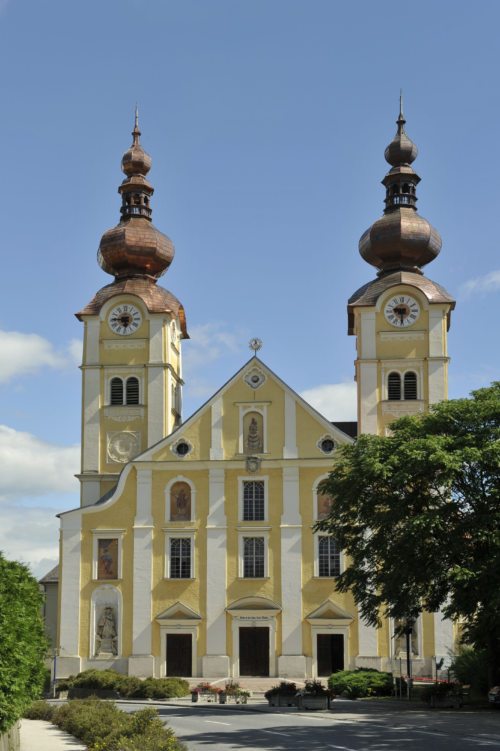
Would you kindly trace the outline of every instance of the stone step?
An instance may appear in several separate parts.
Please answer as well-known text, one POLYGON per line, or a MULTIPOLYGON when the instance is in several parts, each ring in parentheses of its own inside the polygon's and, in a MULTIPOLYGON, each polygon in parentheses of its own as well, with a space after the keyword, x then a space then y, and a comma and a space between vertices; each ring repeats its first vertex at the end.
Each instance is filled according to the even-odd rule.
POLYGON ((233 682, 238 684, 240 688, 251 692, 253 696, 263 696, 265 692, 282 681, 293 682, 300 688, 304 686, 304 678, 295 678, 289 677, 285 678, 277 676, 275 677, 253 677, 241 676, 235 679, 215 677, 215 678, 206 677, 200 678, 189 678, 188 681, 191 689, 197 686, 201 683, 207 683, 219 688, 224 688, 226 683, 233 682))

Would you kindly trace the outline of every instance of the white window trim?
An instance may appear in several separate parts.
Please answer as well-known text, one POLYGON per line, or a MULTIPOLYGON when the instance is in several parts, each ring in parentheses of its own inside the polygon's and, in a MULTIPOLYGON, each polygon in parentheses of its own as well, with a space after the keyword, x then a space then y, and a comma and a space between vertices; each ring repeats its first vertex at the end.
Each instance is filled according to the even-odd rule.
POLYGON ((165 493, 165 520, 174 524, 182 524, 186 522, 175 521, 170 519, 170 492, 173 485, 178 482, 184 482, 189 485, 191 492, 191 517, 189 521, 193 522, 196 517, 196 488, 193 482, 188 478, 182 475, 177 475, 168 482, 165 488, 164 495, 165 493))
POLYGON ((115 530, 117 529, 103 530, 100 529, 96 530, 92 530, 93 538, 92 571, 92 577, 94 581, 104 582, 122 580, 122 543, 125 530, 115 530), (118 576, 117 580, 113 579, 98 579, 98 539, 118 539, 118 576))
POLYGON ((195 544, 195 529, 177 528, 179 529, 169 529, 165 531, 165 563, 164 578, 168 579, 171 581, 188 581, 196 578, 195 544), (189 577, 170 577, 170 539, 181 539, 189 539, 191 542, 191 568, 189 577))
POLYGON ((249 580, 260 580, 269 578, 269 530, 264 529, 261 527, 245 527, 245 529, 238 532, 238 575, 240 579, 249 580), (262 538, 264 541, 264 577, 244 577, 244 538, 262 538))
MULTIPOLYGON (((320 576, 319 571, 319 537, 331 537, 335 538, 335 535, 331 535, 325 532, 317 531, 319 532, 314 533, 314 577, 322 580, 335 579, 338 577, 336 576, 320 576)), ((343 572, 344 568, 344 564, 343 553, 341 549, 339 556, 339 575, 343 572)))
POLYGON ((256 412, 262 416, 263 420, 263 452, 264 454, 268 453, 267 426, 267 410, 268 404, 266 403, 252 402, 251 403, 241 404, 239 406, 239 453, 242 454, 246 453, 244 447, 244 439, 243 428, 245 415, 251 412, 256 412))
POLYGON ((238 477, 238 519, 240 523, 251 524, 257 521, 267 522, 269 518, 268 497, 269 480, 268 476, 252 475, 250 476, 244 476, 238 477), (244 483, 250 481, 264 481, 264 520, 243 520, 244 504, 244 483))
POLYGON ((133 407, 144 406, 143 389, 143 380, 140 372, 128 371, 126 372, 113 372, 109 374, 106 374, 105 385, 105 406, 120 407, 120 406, 133 407), (126 402, 126 383, 129 377, 137 378, 139 386, 139 404, 129 405, 126 402), (111 404, 111 381, 115 378, 120 378, 123 385, 123 391, 122 404, 111 404))
POLYGON ((319 511, 318 506, 318 487, 321 482, 329 477, 329 473, 325 473, 320 476, 314 481, 312 489, 312 498, 313 502, 312 506, 313 512, 313 520, 318 522, 318 515, 319 511))
POLYGON ((418 401, 423 399, 422 391, 423 383, 423 366, 421 362, 413 363, 412 366, 401 367, 401 364, 391 366, 387 364, 382 368, 383 398, 385 401, 389 401, 388 388, 388 380, 389 374, 394 372, 399 374, 401 379, 401 395, 399 400, 390 400, 393 401, 418 401), (407 372, 411 372, 415 374, 417 378, 417 396, 416 400, 404 400, 404 377, 407 372))

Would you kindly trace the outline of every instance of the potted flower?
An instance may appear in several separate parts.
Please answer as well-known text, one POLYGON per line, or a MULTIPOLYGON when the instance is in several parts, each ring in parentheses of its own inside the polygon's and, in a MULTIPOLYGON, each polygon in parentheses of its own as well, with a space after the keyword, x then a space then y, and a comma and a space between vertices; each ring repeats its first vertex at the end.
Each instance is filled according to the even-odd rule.
POLYGON ((265 698, 268 700, 269 706, 295 706, 295 699, 297 692, 297 687, 295 683, 291 682, 282 681, 277 685, 272 687, 272 688, 265 692, 265 698))
POLYGON ((192 703, 195 703, 199 701, 200 689, 198 686, 196 687, 191 688, 190 693, 191 691, 191 699, 192 703))
POLYGON ((306 681, 303 689, 297 693, 297 707, 300 709, 312 710, 325 709, 329 709, 334 696, 331 690, 323 686, 321 682, 317 680, 306 681))

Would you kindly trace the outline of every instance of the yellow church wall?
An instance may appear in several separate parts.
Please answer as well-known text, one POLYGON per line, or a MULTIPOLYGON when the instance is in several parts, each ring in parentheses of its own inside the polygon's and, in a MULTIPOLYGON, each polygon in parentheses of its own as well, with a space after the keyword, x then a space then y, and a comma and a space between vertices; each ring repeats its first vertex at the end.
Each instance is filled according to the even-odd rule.
POLYGON ((122 652, 125 657, 132 653, 131 635, 132 631, 132 576, 133 554, 133 534, 132 530, 135 514, 135 471, 131 471, 120 499, 110 507, 98 512, 82 513, 81 591, 80 650, 81 657, 89 657, 91 599, 93 591, 102 585, 109 584, 117 588, 122 593, 122 652), (94 580, 92 576, 93 570, 93 549, 94 539, 93 530, 125 530, 122 539, 122 578, 118 580, 94 580))
POLYGON ((308 412, 297 402, 296 413, 297 447, 299 456, 309 458, 314 457, 321 458, 325 458, 325 454, 321 452, 317 445, 318 440, 328 432, 328 429, 320 424, 317 419, 308 412))

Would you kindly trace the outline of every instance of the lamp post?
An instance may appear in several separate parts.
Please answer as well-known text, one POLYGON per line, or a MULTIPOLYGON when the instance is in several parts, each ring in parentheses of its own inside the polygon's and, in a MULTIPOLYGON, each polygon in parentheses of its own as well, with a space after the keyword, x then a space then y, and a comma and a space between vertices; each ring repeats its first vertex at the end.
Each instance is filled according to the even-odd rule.
POLYGON ((408 702, 411 698, 412 674, 411 646, 411 637, 413 630, 414 620, 409 617, 406 620, 406 624, 404 629, 404 633, 406 637, 406 650, 407 672, 407 696, 408 702))

